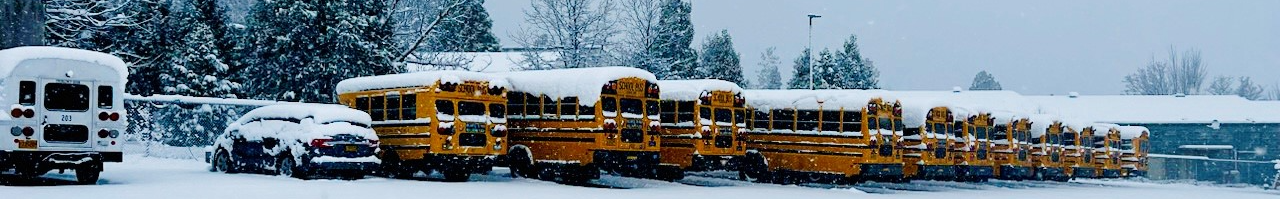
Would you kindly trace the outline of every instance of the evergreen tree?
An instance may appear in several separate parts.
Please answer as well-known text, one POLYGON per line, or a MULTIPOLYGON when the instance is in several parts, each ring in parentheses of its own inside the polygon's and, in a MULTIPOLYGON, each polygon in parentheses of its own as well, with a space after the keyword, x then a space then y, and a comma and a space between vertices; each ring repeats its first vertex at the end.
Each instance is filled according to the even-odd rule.
POLYGON ((816 55, 813 65, 814 70, 814 84, 817 89, 843 89, 842 84, 843 78, 839 75, 843 72, 839 70, 840 61, 836 56, 837 53, 832 53, 829 49, 825 49, 816 55))
POLYGON ((810 72, 811 67, 809 66, 810 60, 810 49, 804 49, 800 55, 794 61, 793 70, 794 68, 793 76, 788 83, 787 86, 788 89, 810 89, 810 72))
POLYGON ((395 73, 398 67, 392 65, 390 47, 392 34, 386 1, 334 0, 310 1, 296 0, 257 1, 249 16, 249 36, 252 40, 251 64, 244 70, 249 75, 245 82, 252 98, 313 102, 334 102, 333 87, 338 81, 353 77, 395 73))
POLYGON ((716 34, 710 35, 703 43, 701 57, 701 62, 697 71, 699 75, 691 78, 696 79, 718 79, 732 82, 741 86, 745 86, 745 80, 743 77, 739 54, 734 50, 732 39, 727 30, 723 30, 716 34))
POLYGON ((996 80, 995 80, 994 76, 987 72, 988 71, 983 70, 976 74, 970 87, 969 86, 969 90, 1002 90, 1001 84, 996 80))
POLYGON ((872 89, 879 88, 878 81, 878 72, 870 60, 863 57, 860 53, 858 48, 856 35, 851 35, 844 43, 840 52, 835 55, 837 60, 837 69, 825 75, 834 75, 834 81, 830 82, 835 88, 850 89, 872 89))
POLYGON ((761 61, 759 64, 761 68, 758 74, 758 78, 754 85, 754 88, 759 89, 782 89, 781 77, 778 68, 781 64, 780 59, 774 52, 776 48, 770 47, 765 50, 761 55, 761 61))
POLYGON ((428 48, 423 48, 432 52, 495 52, 500 51, 500 45, 498 39, 491 33, 492 22, 489 18, 489 15, 483 6, 485 0, 463 0, 462 5, 451 12, 450 16, 446 18, 438 24, 428 42, 428 48))
POLYGON ((680 0, 665 0, 662 4, 658 35, 654 45, 650 46, 649 53, 655 58, 653 65, 642 67, 656 74, 659 79, 687 79, 692 78, 697 75, 693 73, 697 63, 697 54, 691 47, 694 36, 694 31, 690 17, 691 9, 691 3, 680 0))

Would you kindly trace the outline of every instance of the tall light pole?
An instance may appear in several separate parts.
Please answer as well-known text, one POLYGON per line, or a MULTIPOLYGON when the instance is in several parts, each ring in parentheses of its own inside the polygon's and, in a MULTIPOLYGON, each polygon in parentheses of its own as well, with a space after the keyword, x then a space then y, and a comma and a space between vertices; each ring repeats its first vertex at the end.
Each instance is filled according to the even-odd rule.
POLYGON ((814 75, 812 55, 812 35, 813 19, 822 17, 816 14, 811 13, 807 15, 809 20, 808 33, 808 42, 806 50, 806 59, 807 59, 806 63, 808 67, 809 73, 809 81, 810 89, 812 90, 816 89, 814 82, 814 75))

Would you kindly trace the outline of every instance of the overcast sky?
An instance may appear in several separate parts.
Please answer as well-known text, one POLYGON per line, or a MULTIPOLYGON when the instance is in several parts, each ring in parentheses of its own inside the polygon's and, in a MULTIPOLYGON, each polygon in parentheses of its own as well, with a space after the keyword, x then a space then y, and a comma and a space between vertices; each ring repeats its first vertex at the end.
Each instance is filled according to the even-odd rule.
MULTIPOLYGON (((1265 85, 1274 85, 1280 81, 1280 1, 1187 1, 1181 0, 1113 1, 903 1, 788 0, 694 0, 692 17, 696 32, 695 47, 710 33, 723 29, 729 30, 750 79, 754 81, 761 51, 774 46, 784 61, 780 72, 789 80, 793 61, 806 45, 806 13, 822 14, 813 27, 813 44, 816 49, 836 48, 851 34, 857 34, 863 55, 873 60, 881 73, 881 87, 904 90, 948 90, 954 86, 968 87, 974 75, 982 69, 993 73, 1005 89, 1030 94, 1062 94, 1073 91, 1089 94, 1121 94, 1124 89, 1122 78, 1154 58, 1163 59, 1172 45, 1180 49, 1195 48, 1201 51, 1210 73, 1205 85, 1216 75, 1248 76, 1265 85)), ((524 24, 523 10, 529 7, 529 0, 488 0, 485 5, 494 23, 493 31, 507 48, 517 46, 508 36, 524 24)))

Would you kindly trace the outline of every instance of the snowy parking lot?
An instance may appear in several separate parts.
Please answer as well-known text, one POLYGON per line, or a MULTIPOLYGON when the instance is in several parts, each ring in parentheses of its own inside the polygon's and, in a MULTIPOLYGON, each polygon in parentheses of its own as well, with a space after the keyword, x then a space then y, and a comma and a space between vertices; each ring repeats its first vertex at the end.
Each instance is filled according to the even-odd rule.
POLYGON ((474 175, 470 182, 461 183, 441 182, 437 176, 411 180, 388 179, 375 177, 352 181, 338 180, 306 180, 258 174, 226 174, 207 172, 207 165, 200 160, 147 157, 140 155, 127 155, 124 163, 108 163, 99 185, 82 186, 71 185, 75 178, 71 173, 59 174, 55 171, 34 182, 7 182, 5 186, 0 186, 0 194, 9 198, 226 198, 295 198, 402 197, 533 198, 936 198, 945 196, 959 198, 1120 198, 1125 195, 1140 198, 1280 198, 1280 191, 1248 187, 1244 188, 1183 184, 1171 184, 1114 180, 1083 180, 1066 183, 1027 181, 994 181, 982 183, 967 183, 924 181, 897 184, 891 183, 867 183, 856 185, 824 185, 820 184, 786 185, 758 184, 716 177, 724 174, 703 174, 672 182, 605 176, 589 185, 565 185, 535 180, 509 178, 505 168, 495 169, 490 175, 474 175))

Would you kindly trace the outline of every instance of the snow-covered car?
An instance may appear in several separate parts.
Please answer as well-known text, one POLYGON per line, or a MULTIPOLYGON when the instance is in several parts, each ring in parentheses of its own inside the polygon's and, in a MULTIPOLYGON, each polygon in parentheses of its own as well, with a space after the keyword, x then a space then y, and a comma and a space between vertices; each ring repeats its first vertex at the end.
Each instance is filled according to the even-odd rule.
POLYGON ((381 162, 376 156, 379 152, 377 136, 369 125, 371 121, 370 116, 363 112, 338 105, 275 105, 258 108, 247 113, 226 128, 223 134, 217 136, 214 144, 206 154, 206 160, 211 163, 210 172, 262 172, 302 178, 320 174, 331 174, 349 178, 359 178, 376 170, 381 162))

